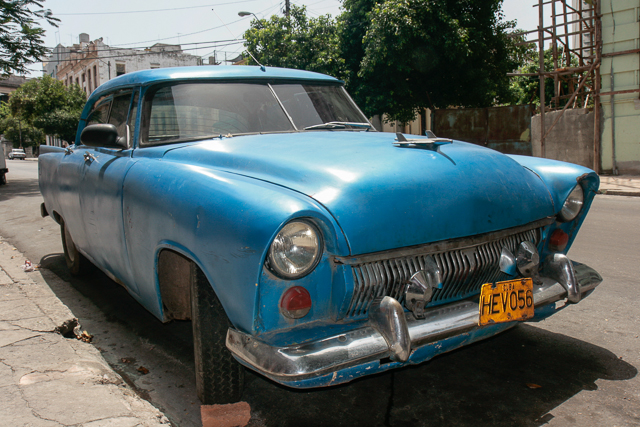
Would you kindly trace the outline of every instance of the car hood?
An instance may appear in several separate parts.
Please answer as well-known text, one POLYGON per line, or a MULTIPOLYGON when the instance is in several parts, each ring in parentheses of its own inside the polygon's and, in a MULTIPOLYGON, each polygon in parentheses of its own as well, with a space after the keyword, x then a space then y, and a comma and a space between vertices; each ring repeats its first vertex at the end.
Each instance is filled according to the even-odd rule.
POLYGON ((484 233, 521 225, 552 215, 555 211, 550 193, 539 177, 512 159, 498 152, 471 144, 457 141, 441 146, 438 151, 394 146, 395 134, 371 132, 346 132, 319 131, 315 132, 243 136, 217 139, 171 147, 164 155, 164 160, 190 163, 264 180, 308 195, 326 207, 335 218, 344 232, 353 255, 373 252, 484 233))

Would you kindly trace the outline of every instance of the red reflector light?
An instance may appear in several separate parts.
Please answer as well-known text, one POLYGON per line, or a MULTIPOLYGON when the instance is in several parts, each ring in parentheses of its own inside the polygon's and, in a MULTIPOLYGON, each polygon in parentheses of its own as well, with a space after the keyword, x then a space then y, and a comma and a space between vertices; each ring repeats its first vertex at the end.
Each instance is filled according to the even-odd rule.
POLYGON ((554 248, 561 251, 565 249, 569 239, 569 235, 560 229, 556 229, 552 234, 550 238, 550 248, 554 248))
POLYGON ((301 318, 308 314, 312 305, 310 294, 306 289, 300 286, 295 286, 288 289, 283 295, 280 304, 282 314, 288 318, 297 319, 301 318))

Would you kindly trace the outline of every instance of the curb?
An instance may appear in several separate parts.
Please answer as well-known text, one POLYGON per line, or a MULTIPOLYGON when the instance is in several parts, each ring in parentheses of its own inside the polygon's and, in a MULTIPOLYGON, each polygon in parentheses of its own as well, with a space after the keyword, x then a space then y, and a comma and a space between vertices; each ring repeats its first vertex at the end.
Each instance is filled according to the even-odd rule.
POLYGON ((96 348, 92 345, 77 339, 73 333, 78 321, 71 311, 57 298, 47 283, 61 278, 43 271, 25 272, 21 267, 25 261, 24 255, 0 237, 0 398, 3 408, 0 412, 0 425, 43 425, 126 426, 166 426, 170 422, 162 413, 128 387, 120 375, 114 372, 96 348))
POLYGON ((606 195, 625 196, 634 197, 640 197, 640 191, 633 191, 613 190, 601 190, 600 189, 599 194, 606 195))

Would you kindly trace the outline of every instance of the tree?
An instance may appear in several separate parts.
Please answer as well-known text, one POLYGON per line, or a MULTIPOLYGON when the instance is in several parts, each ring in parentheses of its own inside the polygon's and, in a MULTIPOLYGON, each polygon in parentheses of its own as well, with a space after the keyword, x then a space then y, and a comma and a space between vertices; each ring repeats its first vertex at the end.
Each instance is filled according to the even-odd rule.
POLYGON ((501 10, 502 0, 345 0, 343 4, 345 11, 340 18, 340 46, 346 61, 346 77, 348 88, 367 115, 387 113, 390 119, 406 122, 414 119, 417 111, 429 107, 445 108, 450 106, 471 107, 483 107, 513 100, 506 74, 520 67, 522 49, 515 47, 516 39, 507 37, 515 22, 504 22, 501 10))
MULTIPOLYGON (((511 90, 513 94, 515 102, 519 104, 533 104, 539 107, 540 103, 540 81, 538 76, 517 76, 512 79, 511 84, 511 90)), ((539 69, 539 61, 536 52, 532 52, 534 53, 519 71, 522 73, 537 73, 539 69)), ((550 106, 555 95, 554 84, 554 79, 547 77, 545 80, 545 105, 550 106)), ((569 75, 561 76, 560 87, 561 94, 571 94, 575 85, 569 85, 568 80, 575 80, 578 75, 574 73, 569 75)), ((554 70, 553 51, 551 47, 544 52, 544 64, 545 72, 550 72, 554 70)), ((560 60, 559 66, 566 61, 564 49, 562 46, 558 50, 558 56, 560 60)), ((573 68, 578 66, 578 60, 575 55, 571 55, 569 62, 573 68)), ((562 99, 559 103, 558 107, 563 107, 566 103, 568 99, 562 99)))
POLYGON ((62 82, 47 76, 27 81, 12 94, 6 107, 9 113, 0 125, 9 139, 17 141, 14 136, 17 124, 25 128, 33 128, 37 130, 33 138, 22 139, 28 145, 35 145, 44 142, 44 134, 55 135, 66 141, 71 142, 75 140, 75 135, 82 110, 86 101, 86 94, 77 84, 67 88, 62 82))
POLYGON ((10 111, 8 104, 3 102, 0 106, 0 133, 4 134, 5 137, 16 145, 21 147, 28 146, 35 146, 44 143, 45 139, 45 135, 41 130, 36 128, 29 123, 23 121, 18 117, 13 116, 10 111))
POLYGON ((42 2, 31 0, 0 0, 0 75, 5 76, 12 74, 23 74, 27 72, 27 65, 39 61, 48 51, 44 44, 43 38, 45 30, 41 28, 35 20, 44 19, 51 25, 57 27, 58 19, 53 17, 50 10, 42 10, 42 2), (40 8, 40 10, 30 10, 34 7, 40 8))
MULTIPOLYGON (((329 14, 315 18, 307 18, 306 13, 306 7, 291 6, 290 15, 281 17, 273 14, 270 19, 253 20, 250 27, 244 34, 246 48, 261 64, 270 66, 309 70, 336 76, 341 76, 344 62, 338 49, 338 38, 336 24, 329 14)), ((255 64, 252 58, 249 63, 255 64)))

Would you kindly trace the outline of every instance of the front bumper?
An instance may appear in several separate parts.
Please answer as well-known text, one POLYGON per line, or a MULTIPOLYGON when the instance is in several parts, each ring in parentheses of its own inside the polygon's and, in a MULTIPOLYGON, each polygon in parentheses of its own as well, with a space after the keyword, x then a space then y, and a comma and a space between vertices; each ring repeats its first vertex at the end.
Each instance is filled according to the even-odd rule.
MULTIPOLYGON (((360 376, 376 373, 408 364, 416 364, 428 360, 437 355, 491 336, 514 326, 517 322, 478 326, 479 310, 477 302, 466 300, 425 310, 426 317, 417 321, 410 312, 389 312, 389 307, 379 306, 380 313, 370 312, 368 324, 345 333, 302 344, 283 347, 272 346, 240 331, 230 328, 227 335, 226 345, 240 363, 284 385, 301 388, 325 386, 348 382, 360 376)), ((601 283, 602 277, 594 270, 584 264, 568 262, 561 266, 562 274, 553 273, 541 278, 542 284, 534 286, 535 321, 549 316, 557 310, 554 303, 561 300, 576 302, 590 293, 601 283)))

